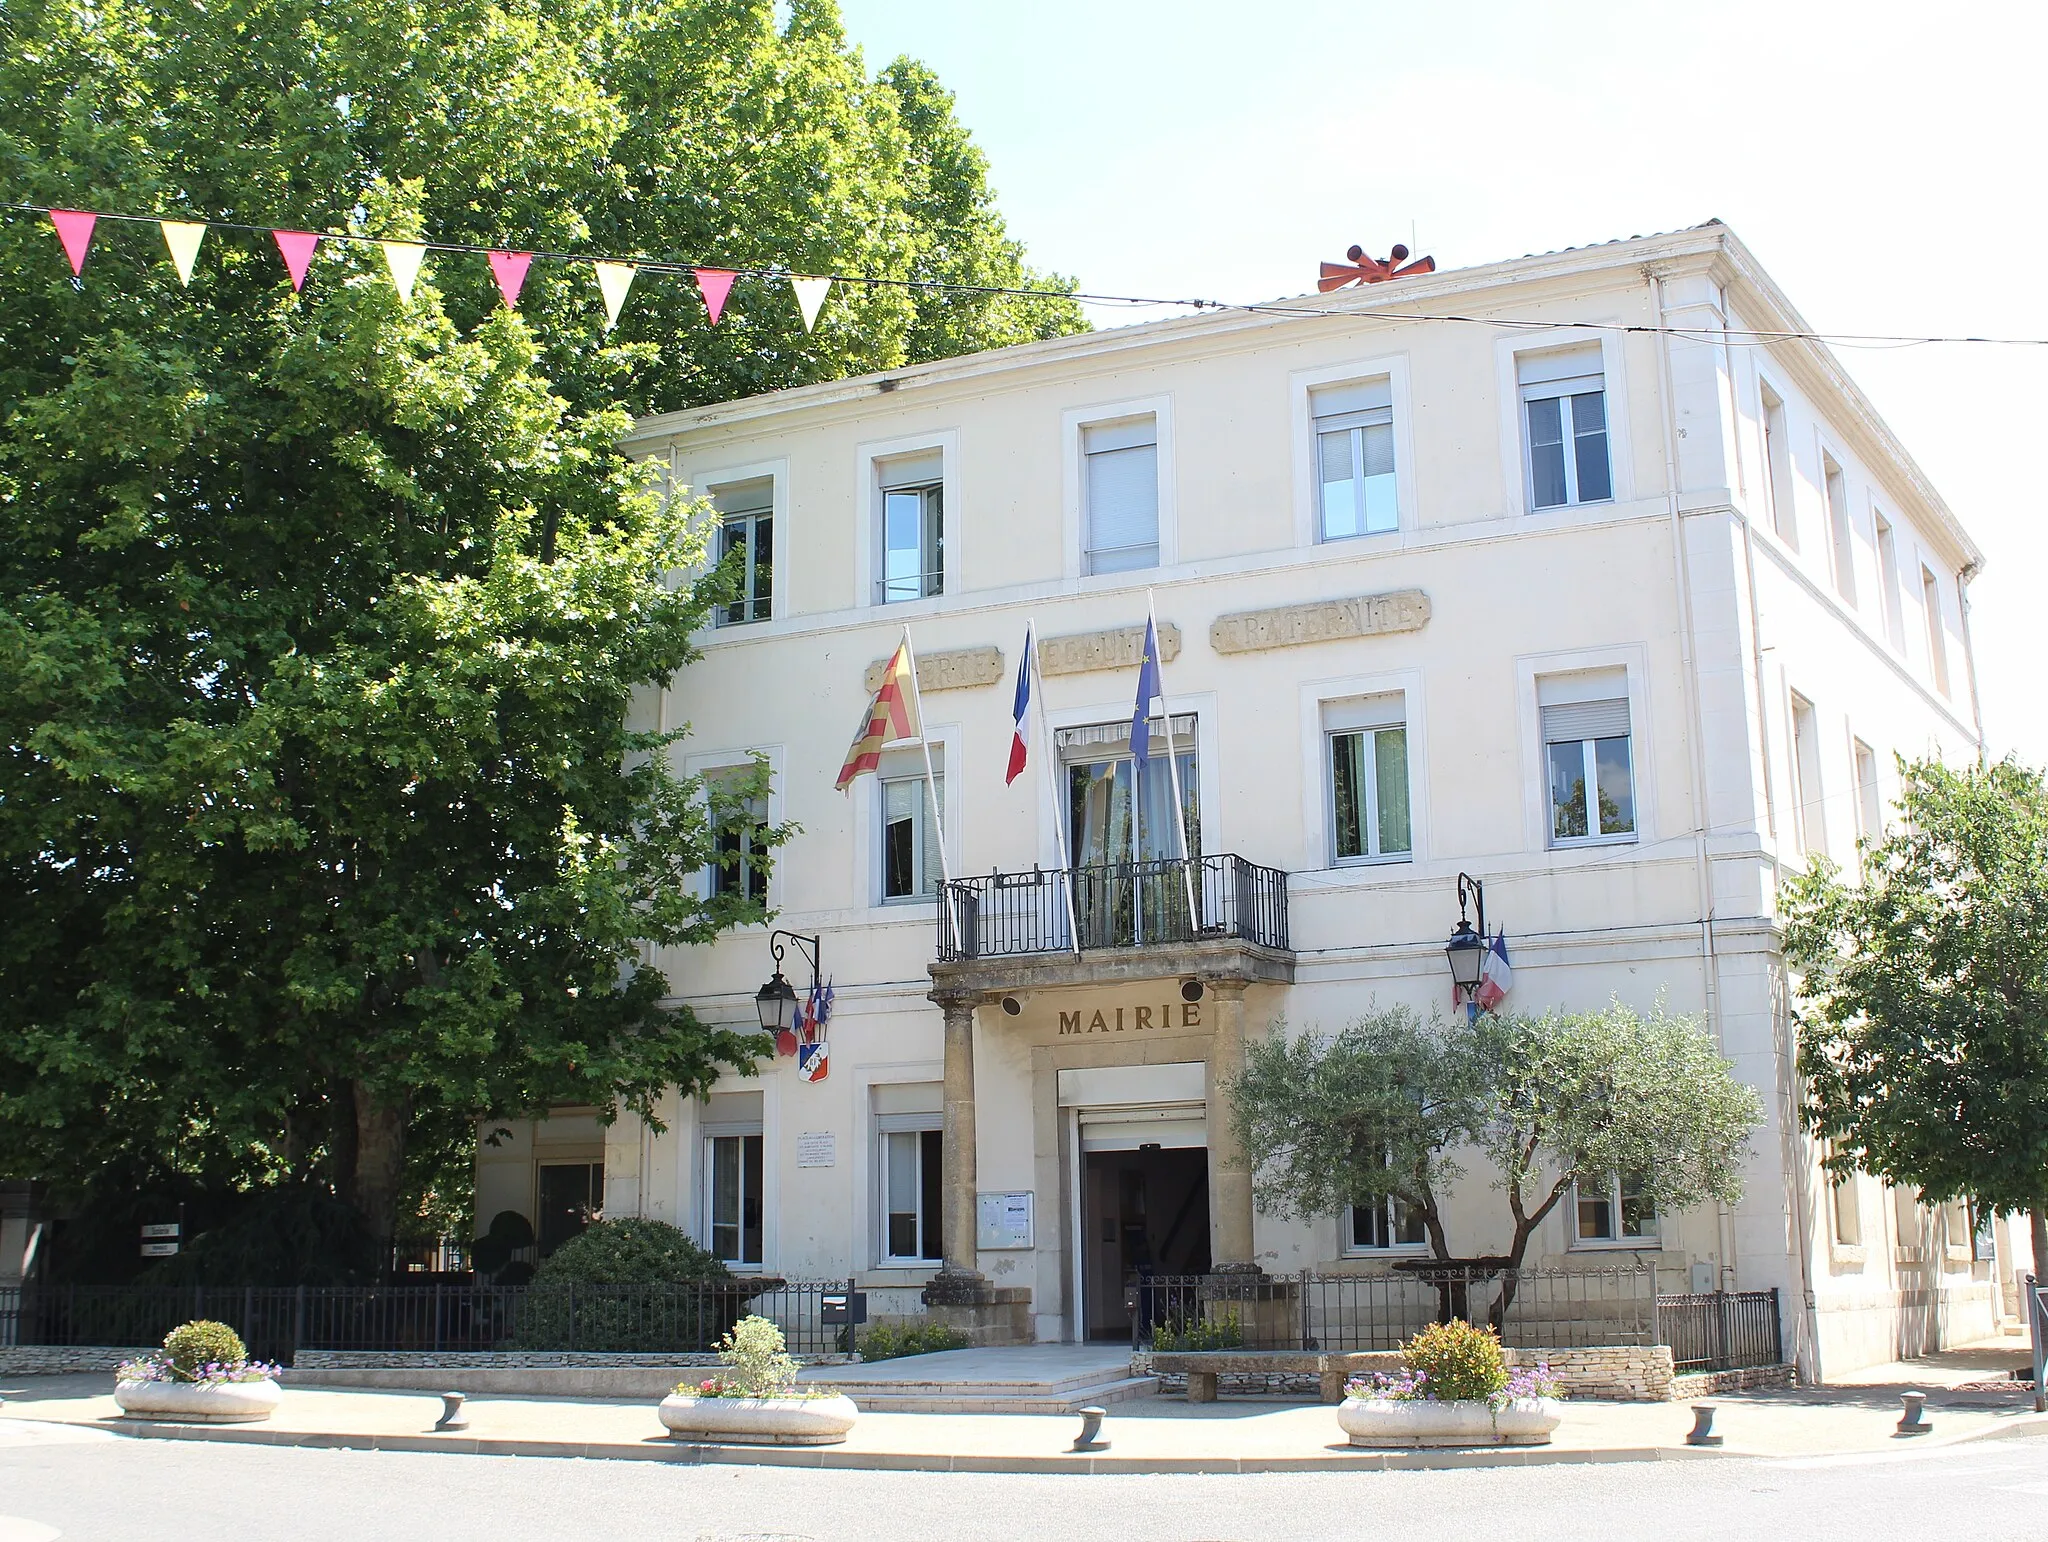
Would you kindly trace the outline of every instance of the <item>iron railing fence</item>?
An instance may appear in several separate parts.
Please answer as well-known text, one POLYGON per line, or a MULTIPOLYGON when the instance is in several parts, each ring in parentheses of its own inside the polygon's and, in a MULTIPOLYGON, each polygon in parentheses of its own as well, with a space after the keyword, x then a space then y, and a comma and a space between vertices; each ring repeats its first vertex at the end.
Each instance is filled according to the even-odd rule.
POLYGON ((154 1346, 178 1324, 203 1316, 232 1326, 258 1358, 290 1364, 300 1350, 423 1352, 509 1350, 675 1353, 707 1353, 742 1315, 757 1314, 778 1323, 791 1354, 813 1356, 839 1353, 842 1328, 822 1322, 823 1294, 847 1290, 846 1281, 735 1280, 650 1285, 502 1286, 454 1283, 412 1286, 47 1286, 0 1293, 0 1344, 154 1346))
POLYGON ((1192 857, 964 877, 944 882, 938 913, 938 957, 942 961, 1069 951, 1077 944, 1084 950, 1166 944, 1229 937, 1280 950, 1289 948, 1287 874, 1228 853, 1192 857))
POLYGON ((1671 1346, 1675 1369, 1680 1372, 1742 1369, 1775 1366, 1784 1363, 1778 1290, 1774 1288, 1760 1291, 1661 1294, 1657 1299, 1657 1342, 1671 1346))
POLYGON ((1356 1351, 1396 1349, 1424 1326, 1455 1317, 1496 1327, 1511 1348, 1563 1348, 1652 1343, 1656 1324, 1655 1270, 1647 1265, 1578 1271, 1459 1268, 1371 1273, 1145 1275, 1126 1289, 1134 1347, 1356 1351))

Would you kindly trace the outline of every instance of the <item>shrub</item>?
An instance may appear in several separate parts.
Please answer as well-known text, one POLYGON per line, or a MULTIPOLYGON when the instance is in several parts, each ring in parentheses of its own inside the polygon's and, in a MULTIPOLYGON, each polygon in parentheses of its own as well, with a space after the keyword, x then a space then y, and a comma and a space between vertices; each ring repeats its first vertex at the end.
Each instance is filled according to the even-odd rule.
POLYGON ((1489 1400, 1508 1386, 1509 1375, 1497 1333, 1457 1319, 1434 1324, 1418 1332, 1401 1351, 1404 1365, 1427 1385, 1427 1395, 1440 1400, 1489 1400))
POLYGON ((858 1342, 859 1352, 865 1360, 876 1361, 968 1347, 971 1342, 967 1334, 940 1324, 927 1323, 923 1325, 908 1324, 904 1325, 876 1324, 861 1335, 858 1342))
POLYGON ((538 1266, 534 1279, 535 1285, 583 1284, 606 1285, 653 1284, 732 1278, 728 1268, 672 1224, 650 1219, 624 1219, 595 1222, 560 1247, 538 1266))
POLYGON ((816 1398, 835 1396, 829 1388, 797 1386, 798 1362, 786 1353, 786 1341, 780 1328, 772 1321, 754 1314, 742 1318, 719 1345, 719 1358, 724 1368, 719 1376, 695 1383, 679 1382, 674 1391, 683 1396, 751 1398, 789 1397, 816 1398))
POLYGON ((164 1357, 181 1380, 196 1380, 205 1366, 212 1365, 232 1365, 247 1362, 247 1346, 237 1333, 226 1324, 209 1320, 194 1320, 173 1329, 163 1342, 164 1357))
POLYGON ((1242 1347, 1243 1337, 1240 1318, 1236 1310, 1230 1310, 1219 1319, 1170 1317, 1154 1326, 1153 1349, 1161 1351, 1209 1351, 1242 1347))
POLYGON ((714 1347, 733 1327, 751 1297, 765 1287, 761 1280, 741 1280, 674 1226, 653 1219, 598 1221, 556 1250, 534 1273, 532 1291, 524 1298, 513 1346, 521 1349, 614 1352, 641 1351, 701 1351, 714 1347))

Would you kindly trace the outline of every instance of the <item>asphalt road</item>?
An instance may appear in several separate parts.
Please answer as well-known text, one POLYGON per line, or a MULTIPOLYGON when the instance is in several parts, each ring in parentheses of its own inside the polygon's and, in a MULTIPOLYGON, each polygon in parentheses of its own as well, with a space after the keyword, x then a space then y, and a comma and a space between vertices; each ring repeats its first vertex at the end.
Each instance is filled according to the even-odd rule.
POLYGON ((1951 1536, 1992 1539, 2048 1536, 2048 1438, 2019 1438, 1808 1461, 1722 1460, 1457 1471, 1243 1476, 998 1476, 872 1473, 271 1448, 146 1440, 11 1421, 0 1425, 0 1542, 310 1542, 394 1538, 489 1542, 972 1542, 976 1539, 1128 1538, 1162 1542, 1257 1542, 1301 1538, 1657 1538, 1799 1538, 1803 1542, 1951 1536))

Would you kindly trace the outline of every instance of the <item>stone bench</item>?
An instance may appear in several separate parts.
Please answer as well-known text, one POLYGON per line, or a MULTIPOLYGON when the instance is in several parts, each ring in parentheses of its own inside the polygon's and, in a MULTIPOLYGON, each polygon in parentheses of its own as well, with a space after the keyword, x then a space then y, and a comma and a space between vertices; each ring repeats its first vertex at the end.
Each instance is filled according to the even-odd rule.
POLYGON ((1393 1372, 1401 1367, 1399 1352, 1341 1352, 1236 1349, 1217 1351, 1168 1351, 1152 1353, 1150 1362, 1153 1373, 1186 1375, 1188 1402, 1208 1403, 1217 1400, 1218 1377, 1225 1374, 1294 1375, 1316 1374, 1323 1402, 1341 1402, 1345 1383, 1357 1375, 1375 1371, 1393 1372))

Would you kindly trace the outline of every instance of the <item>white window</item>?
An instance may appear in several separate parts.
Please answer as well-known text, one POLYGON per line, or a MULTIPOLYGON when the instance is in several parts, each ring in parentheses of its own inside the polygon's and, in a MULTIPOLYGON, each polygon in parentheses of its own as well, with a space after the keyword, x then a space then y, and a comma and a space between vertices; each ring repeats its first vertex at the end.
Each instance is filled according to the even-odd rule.
POLYGON ((943 1261, 943 1142, 941 1129, 933 1128, 882 1131, 880 1160, 883 1195, 882 1259, 890 1263, 919 1263, 943 1261))
POLYGON ((1152 413, 1111 422, 1086 425, 1081 429, 1083 473, 1083 549, 1085 573, 1112 573, 1156 566, 1159 561, 1159 483, 1157 419, 1152 413))
POLYGON ((1659 1234, 1658 1218, 1640 1175, 1611 1175, 1576 1185, 1574 1196, 1575 1245, 1646 1243, 1654 1245, 1659 1234))
POLYGON ((1392 1195, 1379 1200, 1348 1206, 1344 1220, 1343 1251, 1352 1254, 1422 1251, 1427 1245, 1427 1232, 1422 1208, 1392 1195))
POLYGON ((1877 757, 1871 747, 1856 739, 1853 749, 1858 836, 1861 841, 1875 843, 1883 834, 1883 818, 1877 757))
POLYGON ((1540 678, 1537 683, 1550 811, 1550 842, 1554 847, 1634 837, 1636 830, 1630 715, 1625 670, 1603 670, 1540 678))
POLYGON ((1853 537, 1845 476, 1840 466, 1831 455, 1823 453, 1823 476, 1827 514, 1829 523, 1834 584, 1843 601, 1853 606, 1856 600, 1853 558, 1853 537))
POLYGON ((1875 541, 1877 554, 1881 613, 1886 636, 1894 648, 1904 650, 1904 634, 1901 616, 1900 577, 1895 536, 1892 525, 1880 514, 1874 514, 1875 541))
POLYGON ((1531 507, 1539 509, 1612 499, 1613 493, 1602 359, 1596 347, 1517 356, 1531 507))
POLYGON ((943 468, 941 451, 933 450, 877 462, 881 513, 880 532, 880 577, 876 584, 876 603, 883 604, 943 593, 944 549, 943 468))
POLYGON ((773 478, 762 478, 713 489, 713 502, 719 518, 716 556, 722 562, 731 557, 737 570, 737 597, 714 612, 714 624, 725 626, 768 620, 772 615, 773 583, 773 478))
POLYGON ((1922 567, 1922 588, 1931 674, 1937 689, 1945 696, 1951 694, 1947 656, 1942 597, 1939 582, 1931 570, 1922 567))
POLYGON ((1829 1174, 1833 1240, 1837 1245, 1854 1247, 1861 1244, 1860 1184, 1856 1172, 1829 1174))
POLYGON ((1320 539, 1325 541, 1395 530, 1399 525, 1391 383, 1388 376, 1354 383, 1317 388, 1310 395, 1315 435, 1320 539))
POLYGON ((1413 849, 1410 801, 1408 745, 1404 696, 1397 694, 1326 704, 1324 714, 1329 794, 1329 825, 1333 839, 1331 859, 1339 863, 1408 857, 1413 849))
POLYGON ((1795 692, 1791 697, 1792 749, 1798 808, 1798 833, 1802 851, 1811 854, 1825 854, 1827 847, 1818 727, 1814 706, 1795 692))
POLYGON ((933 747, 933 780, 928 788, 923 751, 895 752, 884 757, 879 783, 881 823, 880 839, 881 899, 888 901, 929 898, 937 894, 942 872, 939 832, 934 817, 933 792, 943 813, 946 780, 937 746, 933 747))
MULTIPOLYGON (((768 812, 765 796, 755 796, 734 812, 738 815, 714 834, 714 857, 706 875, 706 894, 711 897, 735 897, 759 904, 766 904, 771 861, 766 836, 768 812)), ((751 773, 751 766, 716 767, 702 774, 717 817, 732 782, 751 773)))
POLYGON ((711 1134, 705 1138, 708 1233, 705 1246, 721 1261, 731 1266, 759 1265, 763 1260, 763 1137, 759 1132, 711 1134))
POLYGON ((1765 479, 1775 532, 1793 549, 1799 546, 1790 461, 1790 448, 1784 400, 1767 384, 1760 384, 1760 414, 1765 479))

